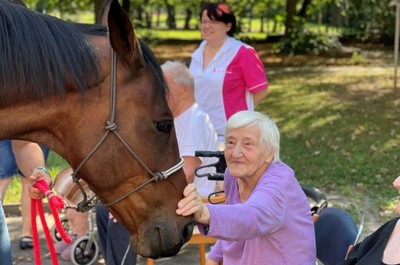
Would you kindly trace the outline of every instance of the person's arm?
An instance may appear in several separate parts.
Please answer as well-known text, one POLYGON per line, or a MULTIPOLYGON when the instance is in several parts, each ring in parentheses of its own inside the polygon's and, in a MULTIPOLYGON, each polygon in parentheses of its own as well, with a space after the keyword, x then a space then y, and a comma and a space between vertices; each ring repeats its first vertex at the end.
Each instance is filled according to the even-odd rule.
MULTIPOLYGON (((244 204, 203 204, 197 193, 196 189, 193 184, 187 186, 184 191, 185 198, 181 200, 178 204, 177 214, 186 216, 193 214, 195 220, 198 224, 201 233, 219 238, 224 240, 247 239, 253 238, 262 234, 266 234, 280 226, 285 215, 286 188, 291 185, 282 183, 282 175, 280 171, 273 174, 269 174, 269 178, 264 178, 260 181, 249 199, 244 204), (266 179, 268 179, 268 186, 266 183, 266 179)), ((229 187, 225 187, 226 194, 229 201, 229 187)))
MULTIPOLYGON (((13 140, 12 143, 13 150, 18 167, 23 175, 29 178, 33 182, 39 179, 45 178, 46 182, 50 185, 52 181, 48 173, 45 169, 45 159, 42 150, 38 144, 26 141, 18 140, 13 140)), ((30 191, 30 196, 34 198, 41 198, 43 197, 39 190, 32 187, 30 191)))
POLYGON ((188 183, 193 183, 195 178, 195 169, 202 165, 200 164, 202 163, 200 158, 192 156, 183 156, 184 162, 184 164, 183 169, 188 183))
POLYGON ((24 176, 29 177, 32 173, 36 167, 45 167, 45 159, 41 149, 38 144, 30 142, 19 140, 12 140, 12 144, 13 150, 18 167, 21 172, 24 176))
POLYGON ((266 98, 269 93, 269 90, 267 89, 263 89, 265 90, 262 90, 258 92, 254 93, 253 97, 254 101, 254 105, 255 107, 265 98, 266 98))
POLYGON ((254 49, 242 47, 239 52, 241 52, 244 58, 240 62, 240 66, 242 71, 242 75, 247 88, 253 94, 254 108, 267 96, 269 92, 268 87, 269 86, 268 81, 263 63, 258 56, 254 49))

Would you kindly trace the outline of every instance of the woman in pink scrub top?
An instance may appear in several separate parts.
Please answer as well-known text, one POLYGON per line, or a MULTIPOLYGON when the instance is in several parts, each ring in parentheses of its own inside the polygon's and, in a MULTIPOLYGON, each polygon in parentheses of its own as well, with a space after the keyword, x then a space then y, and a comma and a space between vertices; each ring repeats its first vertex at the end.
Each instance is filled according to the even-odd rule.
POLYGON ((200 17, 201 22, 200 27, 203 40, 198 48, 192 55, 190 69, 195 81, 195 97, 200 106, 208 113, 217 132, 220 144, 224 142, 225 134, 226 122, 231 115, 241 110, 254 110, 255 106, 268 94, 268 83, 263 63, 259 58, 255 50, 251 47, 233 37, 236 30, 236 19, 234 14, 227 3, 207 3, 201 8, 200 17))

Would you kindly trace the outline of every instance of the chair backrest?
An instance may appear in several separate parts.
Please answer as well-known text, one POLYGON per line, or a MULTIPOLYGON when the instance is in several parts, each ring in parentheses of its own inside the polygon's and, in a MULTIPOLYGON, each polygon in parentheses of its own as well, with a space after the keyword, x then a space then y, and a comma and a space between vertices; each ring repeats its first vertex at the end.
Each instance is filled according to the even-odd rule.
POLYGON ((315 228, 317 252, 317 259, 325 265, 334 265, 344 260, 350 246, 354 244, 357 239, 359 230, 352 216, 345 210, 333 207, 323 209, 315 223, 315 228))

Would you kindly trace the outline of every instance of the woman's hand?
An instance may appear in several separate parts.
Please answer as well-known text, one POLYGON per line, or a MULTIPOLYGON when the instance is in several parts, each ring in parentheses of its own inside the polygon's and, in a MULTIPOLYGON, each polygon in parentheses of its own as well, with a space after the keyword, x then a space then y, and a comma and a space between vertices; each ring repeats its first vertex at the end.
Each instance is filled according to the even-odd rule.
POLYGON ((29 191, 30 198, 31 197, 35 199, 42 199, 45 197, 44 194, 41 193, 40 190, 32 186, 37 180, 41 179, 45 179, 45 180, 48 184, 51 190, 52 186, 52 180, 46 170, 40 167, 34 169, 31 175, 29 178, 31 181, 31 185, 29 191))
POLYGON ((183 192, 184 198, 178 202, 178 208, 175 212, 179 215, 185 216, 194 215, 194 219, 198 222, 204 224, 209 224, 210 220, 210 214, 207 205, 203 204, 202 199, 200 195, 197 191, 196 185, 192 183, 187 185, 183 192))

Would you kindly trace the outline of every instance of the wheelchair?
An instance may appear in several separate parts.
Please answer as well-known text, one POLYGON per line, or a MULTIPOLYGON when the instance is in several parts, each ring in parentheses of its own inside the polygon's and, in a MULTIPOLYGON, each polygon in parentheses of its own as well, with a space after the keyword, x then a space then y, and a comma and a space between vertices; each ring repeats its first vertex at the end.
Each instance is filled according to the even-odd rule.
MULTIPOLYGON (((88 211, 88 231, 85 235, 78 238, 72 243, 71 260, 72 264, 77 265, 89 265, 96 264, 100 254, 100 248, 97 242, 95 213, 95 209, 93 208, 88 211)), ((72 169, 68 168, 59 173, 55 179, 54 188, 55 191, 73 205, 77 205, 84 198, 78 187, 73 183, 71 175, 72 173, 72 169)), ((62 240, 61 236, 54 225, 50 228, 50 233, 54 243, 61 242, 62 240)), ((65 231, 70 234, 71 230, 68 219, 65 215, 59 219, 65 231)), ((80 180, 82 186, 87 195, 92 193, 84 181, 80 180)))

